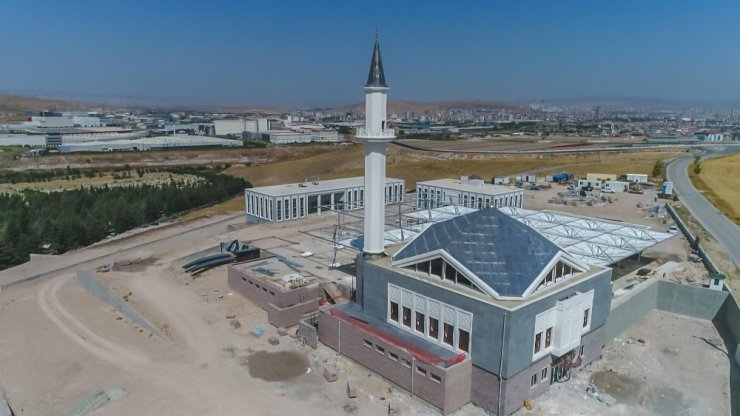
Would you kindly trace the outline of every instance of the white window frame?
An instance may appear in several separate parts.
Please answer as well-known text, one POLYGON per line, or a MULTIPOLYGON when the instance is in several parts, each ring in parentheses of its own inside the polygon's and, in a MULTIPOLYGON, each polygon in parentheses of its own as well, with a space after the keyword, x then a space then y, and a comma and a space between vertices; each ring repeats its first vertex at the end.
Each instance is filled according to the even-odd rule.
POLYGON ((473 321, 474 315, 470 312, 455 307, 404 288, 388 283, 387 295, 386 318, 387 323, 407 332, 454 352, 470 354, 473 347, 473 321), (459 345, 459 329, 468 331, 468 351, 460 350, 459 345), (453 337, 453 346, 444 342, 444 323, 452 325, 453 337), (439 338, 434 338, 429 335, 429 321, 430 317, 438 320, 439 326, 437 332, 439 338), (415 323, 417 311, 424 315, 424 332, 417 331, 415 323), (406 327, 403 323, 403 307, 411 309, 411 327, 406 327), (391 302, 397 303, 399 310, 399 321, 397 322, 391 319, 391 302))

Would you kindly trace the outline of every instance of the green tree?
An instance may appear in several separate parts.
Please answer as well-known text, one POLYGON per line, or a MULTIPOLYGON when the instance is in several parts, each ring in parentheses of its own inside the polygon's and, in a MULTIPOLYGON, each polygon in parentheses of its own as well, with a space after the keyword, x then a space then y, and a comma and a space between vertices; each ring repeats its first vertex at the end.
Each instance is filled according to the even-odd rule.
POLYGON ((663 161, 661 160, 657 160, 654 165, 653 168, 652 175, 654 178, 658 178, 663 177, 664 173, 665 166, 663 161))
POLYGON ((692 170, 695 175, 699 175, 700 174, 702 169, 700 157, 701 156, 697 155, 694 158, 693 166, 692 170))

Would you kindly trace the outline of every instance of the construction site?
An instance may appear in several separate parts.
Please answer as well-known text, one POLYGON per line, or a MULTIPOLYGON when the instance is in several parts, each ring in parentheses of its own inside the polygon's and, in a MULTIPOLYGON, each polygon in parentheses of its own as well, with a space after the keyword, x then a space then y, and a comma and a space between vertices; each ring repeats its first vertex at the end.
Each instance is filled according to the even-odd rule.
MULTIPOLYGON (((0 327, 13 337, 2 337, 2 367, 4 396, 16 414, 50 415, 72 410, 98 390, 118 389, 126 392, 125 398, 107 399, 98 414, 235 414, 249 410, 271 415, 292 411, 329 414, 385 414, 391 401, 407 414, 440 414, 440 410, 417 396, 318 342, 313 347, 297 334, 298 326, 271 326, 270 315, 258 301, 248 299, 229 283, 230 267, 274 270, 275 277, 301 273, 301 283, 317 282, 322 288, 315 300, 318 305, 344 301, 353 288, 356 250, 338 243, 361 229, 360 213, 336 213, 284 223, 268 223, 243 226, 243 213, 141 230, 57 258, 45 257, 0 273, 4 288, 0 297, 0 327), (242 241, 263 251, 259 260, 221 265, 192 276, 181 266, 219 251, 220 242, 242 241), (143 319, 137 320, 87 292, 76 272, 83 271, 108 288, 143 319), (329 367, 337 382, 327 382, 323 372, 329 367), (355 397, 347 397, 347 382, 356 387, 355 397), (40 276, 25 283, 9 284, 14 280, 40 276)), ((533 401, 533 414, 703 414, 711 402, 714 414, 731 414, 731 394, 737 391, 737 367, 733 365, 732 329, 724 327, 723 314, 738 313, 718 299, 727 292, 710 302, 692 292, 705 293, 706 273, 701 266, 689 261, 687 240, 676 236, 644 252, 638 266, 624 260, 615 273, 612 305, 621 300, 620 317, 612 311, 606 326, 613 334, 600 359, 583 371, 574 372, 570 383, 555 383, 548 393, 533 401), (611 408, 584 392, 589 383, 618 400, 611 408), (645 398, 643 390, 651 385, 654 397, 682 397, 682 410, 676 413, 675 400, 645 398), (639 274, 640 269, 655 270, 668 263, 677 264, 667 274, 639 274), (666 300, 663 286, 679 288, 666 300)), ((525 194, 525 209, 563 209, 583 215, 614 219, 661 228, 669 226, 651 211, 654 194, 622 194, 606 205, 556 206, 547 202, 558 189, 525 194)), ((454 413, 485 414, 483 410, 469 403, 454 413)), ((387 206, 388 223, 395 223, 399 205, 387 206)), ((409 197, 400 209, 412 211, 415 202, 409 197)), ((517 414, 531 414, 524 407, 517 414)))
POLYGON ((569 176, 531 177, 528 190, 468 178, 424 183, 423 192, 404 192, 405 184, 386 181, 385 145, 396 137, 385 118, 387 88, 377 36, 365 91, 366 123, 355 138, 365 145, 365 178, 340 192, 322 189, 313 206, 307 200, 313 196, 291 184, 260 195, 260 188, 249 189, 243 211, 138 229, 63 255, 33 255, 27 263, 0 272, 0 354, 0 415, 71 415, 292 414, 357 415, 511 415, 738 414, 740 387, 740 307, 719 276, 707 274, 704 264, 694 261, 701 250, 679 216, 658 197, 666 191, 647 186, 625 192, 569 188, 569 176))

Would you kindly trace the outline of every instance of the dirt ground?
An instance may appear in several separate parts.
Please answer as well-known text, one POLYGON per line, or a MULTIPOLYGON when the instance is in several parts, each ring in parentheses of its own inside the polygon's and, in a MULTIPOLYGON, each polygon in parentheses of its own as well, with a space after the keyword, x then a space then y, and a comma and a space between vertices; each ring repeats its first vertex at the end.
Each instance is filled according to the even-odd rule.
MULTIPOLYGON (((50 259, 40 259, 0 273, 0 277, 64 267, 61 273, 50 272, 47 277, 9 287, 0 296, 0 387, 17 415, 57 415, 71 409, 78 400, 95 388, 123 388, 129 395, 102 407, 95 415, 198 415, 277 414, 374 415, 385 414, 391 396, 399 396, 408 415, 440 414, 438 410, 325 347, 312 350, 290 336, 280 337, 280 345, 269 345, 267 338, 278 334, 268 323, 265 312, 228 289, 225 266, 213 269, 194 279, 180 269, 190 255, 217 247, 219 242, 236 239, 249 242, 302 265, 303 272, 351 285, 352 276, 327 266, 333 262, 351 264, 356 253, 349 249, 335 250, 331 242, 309 236, 311 230, 334 227, 338 219, 331 214, 298 221, 227 228, 228 221, 209 219, 187 222, 126 236, 50 259), (110 261, 139 258, 145 261, 96 275, 110 286, 159 329, 163 337, 150 334, 81 289, 73 277, 77 269, 92 270, 110 261), (339 381, 327 384, 322 375, 325 365, 334 364, 340 369, 339 381), (346 379, 357 380, 360 393, 357 399, 346 399, 346 379), (265 329, 263 336, 254 335, 256 326, 265 329), (305 250, 314 253, 311 257, 300 256, 305 250)), ((526 198, 525 208, 558 209, 606 218, 616 218, 661 228, 667 226, 635 204, 651 202, 654 195, 615 194, 613 204, 590 207, 555 206, 546 202, 553 189, 526 198)), ((685 242, 676 237, 656 247, 654 257, 681 257, 685 242)), ((455 415, 484 415, 482 410, 468 404, 455 415)), ((657 336, 648 332, 648 348, 658 344, 657 336)), ((685 400, 700 400, 681 390, 685 400)), ((240 224, 241 217, 224 217, 240 224)), ((710 339, 717 335, 697 333, 710 339)))
MULTIPOLYGON (((384 414, 391 395, 399 395, 404 406, 422 414, 437 414, 437 409, 398 390, 386 381, 325 347, 313 350, 289 336, 282 336, 278 346, 269 345, 268 336, 277 336, 276 329, 269 325, 264 311, 228 290, 225 266, 214 269, 193 279, 179 268, 187 256, 216 246, 219 242, 237 238, 257 245, 304 265, 304 271, 332 280, 347 281, 348 275, 328 267, 335 254, 331 243, 309 237, 299 231, 336 222, 332 214, 318 218, 281 224, 258 224, 227 233, 224 225, 221 233, 194 239, 146 246, 133 253, 120 254, 121 259, 141 258, 145 261, 97 275, 160 330, 162 337, 150 334, 77 286, 72 271, 6 288, 0 298, 0 353, 0 387, 17 415, 56 415, 69 411, 80 399, 95 388, 123 388, 129 396, 106 405, 95 413, 101 415, 187 415, 288 414, 367 415, 384 414), (330 384, 323 379, 323 368, 334 363, 340 370, 340 380, 330 384), (346 378, 356 379, 361 395, 356 399, 346 399, 346 378), (309 258, 300 257, 300 253, 310 250, 315 254, 309 258), (265 329, 263 336, 254 335, 256 326, 265 329)), ((65 264, 87 260, 86 250, 101 250, 101 245, 66 254, 65 264)), ((356 253, 345 248, 336 252, 336 262, 350 263, 356 253)), ((140 243, 148 235, 140 234, 129 238, 140 243)), ((125 239, 107 244, 125 246, 125 239)), ((107 259, 89 263, 88 270, 107 259)), ((172 225, 187 230, 192 224, 172 225)), ((27 272, 28 264, 19 270, 27 272)))
POLYGON ((715 327, 709 322, 658 311, 654 311, 645 316, 626 332, 605 347, 603 358, 582 371, 575 372, 568 382, 554 384, 548 393, 535 399, 532 412, 522 408, 514 415, 602 415, 606 416, 627 415, 659 415, 663 416, 696 415, 730 415, 730 372, 728 364, 727 348, 715 327), (585 392, 589 383, 595 385, 599 392, 608 394, 616 399, 616 405, 610 407, 585 392))

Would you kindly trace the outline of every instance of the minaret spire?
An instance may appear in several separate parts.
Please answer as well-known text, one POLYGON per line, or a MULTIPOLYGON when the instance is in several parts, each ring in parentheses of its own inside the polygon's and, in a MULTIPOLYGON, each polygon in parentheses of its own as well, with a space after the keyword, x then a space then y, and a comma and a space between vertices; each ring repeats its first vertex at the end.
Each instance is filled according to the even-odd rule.
POLYGON ((378 30, 375 31, 375 40, 373 53, 369 72, 366 87, 387 87, 384 74, 379 44, 378 30))

